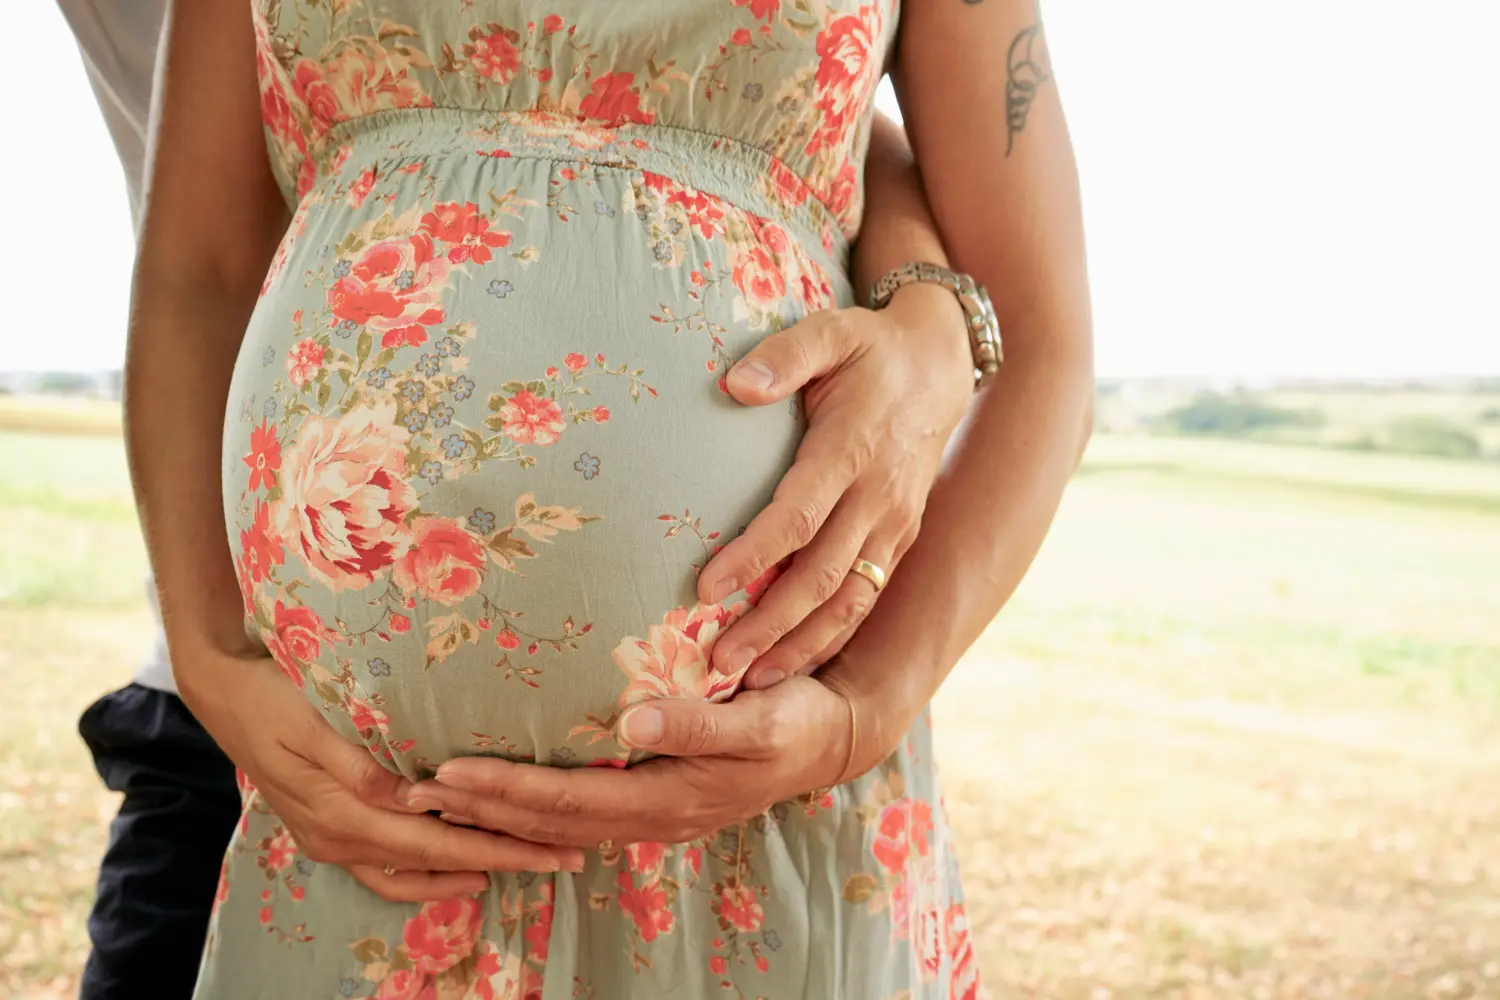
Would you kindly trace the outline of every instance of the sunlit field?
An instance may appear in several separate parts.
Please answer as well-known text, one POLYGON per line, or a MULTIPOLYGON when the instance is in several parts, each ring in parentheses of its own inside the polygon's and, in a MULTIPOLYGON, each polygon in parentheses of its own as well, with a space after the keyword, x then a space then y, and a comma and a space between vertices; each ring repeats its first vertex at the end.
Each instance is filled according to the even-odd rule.
MULTIPOLYGON (((1500 464, 1305 450, 1265 445, 1100 437, 1071 490, 1050 542, 1024 588, 952 678, 937 705, 947 803, 959 832, 971 908, 992 996, 1062 999, 1313 1000, 1500 997, 1500 464)), ((116 414, 74 414, 64 436, 13 404, 1 408, 0 498, 0 819, 0 997, 71 997, 86 946, 83 924, 113 799, 100 788, 74 726, 90 699, 127 680, 149 634, 142 592, 144 558, 130 502, 116 414)))

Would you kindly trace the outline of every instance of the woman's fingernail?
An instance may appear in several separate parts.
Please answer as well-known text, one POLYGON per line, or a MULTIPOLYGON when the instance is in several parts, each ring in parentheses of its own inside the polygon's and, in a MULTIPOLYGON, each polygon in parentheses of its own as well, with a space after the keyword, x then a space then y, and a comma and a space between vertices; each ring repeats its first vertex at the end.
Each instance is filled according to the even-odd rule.
POLYGON ((439 815, 441 819, 452 824, 472 826, 476 824, 475 820, 470 817, 444 812, 439 815))
POLYGON ((776 685, 783 681, 786 675, 783 671, 774 668, 763 671, 756 676, 756 688, 762 690, 776 685))
POLYGON ((617 737, 626 746, 633 749, 646 748, 656 745, 662 738, 664 721, 661 711, 656 708, 647 706, 631 708, 621 716, 616 728, 617 737))
POLYGON ((766 364, 757 360, 749 360, 736 365, 731 369, 730 378, 736 379, 754 388, 766 389, 771 387, 775 381, 775 372, 766 364))
POLYGON ((420 795, 409 798, 407 805, 414 809, 426 812, 439 811, 442 807, 440 802, 433 798, 420 795))
POLYGON ((742 673, 749 668, 755 659, 754 650, 748 647, 741 647, 728 654, 726 660, 730 674, 737 674, 742 673))
POLYGON ((446 765, 439 768, 434 779, 448 787, 464 791, 472 790, 473 784, 464 774, 450 770, 445 770, 446 765))
POLYGON ((734 578, 725 578, 713 587, 710 593, 710 602, 716 604, 720 603, 741 588, 734 578))
POLYGON ((569 860, 565 866, 566 870, 575 873, 579 873, 583 871, 585 866, 585 860, 581 857, 569 860))

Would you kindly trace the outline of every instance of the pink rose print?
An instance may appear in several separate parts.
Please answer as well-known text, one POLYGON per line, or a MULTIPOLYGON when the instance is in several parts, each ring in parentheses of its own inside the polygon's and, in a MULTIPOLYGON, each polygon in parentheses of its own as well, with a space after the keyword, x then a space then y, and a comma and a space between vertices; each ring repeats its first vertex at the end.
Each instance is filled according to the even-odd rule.
POLYGON ((659 870, 665 858, 666 845, 662 843, 643 842, 629 845, 625 848, 626 866, 629 871, 648 874, 659 870))
POLYGON ((668 908, 665 890, 660 887, 659 880, 653 879, 639 888, 635 887, 630 873, 621 871, 616 878, 620 890, 619 901, 621 908, 633 921, 643 941, 650 943, 660 934, 670 933, 675 923, 675 914, 668 908))
POLYGON ((772 160, 767 174, 772 193, 781 205, 788 208, 794 208, 803 204, 808 196, 808 185, 795 171, 779 160, 772 160))
POLYGON ((808 313, 830 308, 834 305, 834 295, 832 284, 826 271, 813 259, 807 253, 799 243, 793 242, 792 247, 793 264, 797 275, 797 296, 808 313))
POLYGON ((709 659, 713 646, 722 630, 750 607, 743 603, 729 610, 719 605, 696 605, 692 608, 677 608, 667 613, 662 624, 651 626, 646 640, 628 636, 622 639, 613 651, 613 659, 630 681, 620 701, 622 707, 650 699, 675 697, 714 701, 724 701, 737 690, 742 675, 724 675, 712 669, 709 659))
POLYGON ((742 931, 753 932, 760 929, 764 921, 764 913, 758 897, 754 890, 742 884, 724 888, 719 900, 718 913, 725 920, 742 931))
POLYGON ((276 426, 264 420, 259 426, 252 429, 250 441, 250 453, 243 458, 244 463, 250 468, 249 490, 253 492, 264 487, 268 489, 275 486, 277 472, 281 466, 281 450, 276 426))
POLYGON ((270 874, 279 873, 288 867, 295 859, 296 851, 296 845, 289 833, 283 827, 278 827, 266 849, 266 854, 264 860, 265 869, 270 874))
POLYGON ((852 203, 859 181, 858 174, 851 165, 846 163, 841 167, 824 195, 824 200, 830 211, 837 215, 842 215, 852 203))
POLYGON ((537 912, 536 920, 526 928, 523 937, 526 942, 530 956, 544 963, 547 958, 553 919, 555 886, 549 882, 540 889, 543 901, 537 912))
POLYGON ((561 407, 553 400, 535 395, 529 390, 522 390, 500 407, 499 414, 503 422, 501 431, 518 445, 534 444, 540 446, 550 445, 558 440, 565 427, 565 421, 561 407))
POLYGON ((471 43, 464 45, 463 50, 476 74, 502 84, 509 83, 516 75, 521 66, 520 54, 515 44, 519 37, 514 31, 496 30, 486 33, 476 26, 470 32, 471 43))
POLYGON ((597 423, 603 423, 608 421, 611 415, 609 409, 604 406, 597 406, 590 411, 592 419, 597 423))
POLYGON ((376 1000, 438 1000, 436 989, 428 975, 412 969, 391 970, 381 983, 381 989, 376 995, 376 1000))
POLYGON ((781 0, 734 0, 736 6, 749 7, 752 16, 758 20, 772 21, 777 15, 781 0))
POLYGON ((490 220, 480 214, 477 204, 470 202, 460 203, 455 202, 437 205, 421 219, 421 229, 432 237, 449 245, 446 257, 449 262, 459 264, 472 261, 477 264, 488 263, 492 258, 491 248, 503 248, 511 242, 511 233, 489 231, 490 220))
POLYGON ((423 904, 418 914, 407 921, 403 933, 403 944, 416 972, 431 975, 443 972, 469 956, 478 940, 483 925, 482 906, 479 900, 467 896, 423 904))
POLYGON ((347 198, 348 206, 356 208, 361 207, 374 187, 379 174, 375 168, 371 167, 362 172, 357 180, 351 186, 347 198))
POLYGON ((395 613, 391 613, 388 620, 388 624, 390 631, 400 634, 408 632, 410 628, 410 619, 403 615, 395 613))
POLYGON ((395 420, 395 401, 387 401, 372 407, 356 408, 334 419, 315 414, 307 415, 283 460, 283 495, 279 504, 279 531, 314 575, 334 591, 364 588, 406 551, 410 541, 405 519, 417 505, 415 493, 403 477, 408 433, 395 420))
POLYGON ((632 88, 634 83, 634 74, 629 72, 610 72, 601 74, 594 80, 589 94, 582 99, 579 109, 582 117, 604 121, 613 127, 627 123, 650 124, 655 121, 655 113, 640 108, 640 94, 632 88))
POLYGON ((855 12, 834 17, 817 37, 816 51, 820 59, 815 78, 818 123, 804 150, 809 155, 815 155, 826 146, 838 148, 844 145, 847 135, 868 103, 870 91, 878 80, 879 66, 870 56, 882 29, 882 17, 878 6, 869 3, 855 12))
POLYGON ((505 628, 496 634, 496 642, 502 649, 509 650, 513 650, 519 648, 520 644, 520 639, 510 628, 505 628))
POLYGON ((418 346, 426 341, 425 327, 444 321, 442 298, 450 266, 445 258, 435 255, 431 237, 423 231, 412 236, 389 239, 367 246, 345 276, 339 278, 327 292, 334 327, 346 321, 380 334, 382 347, 418 346))
POLYGON ((950 978, 949 997, 953 1000, 980 1000, 983 996, 977 958, 968 919, 962 904, 951 904, 946 913, 946 936, 951 973, 950 978))
POLYGON ((458 603, 475 593, 482 583, 486 558, 484 547, 457 520, 438 517, 418 518, 413 525, 409 549, 393 566, 392 581, 405 592, 420 594, 430 600, 450 605, 458 603))
POLYGON ((324 361, 327 350, 313 338, 306 338, 295 345, 287 357, 286 366, 288 376, 294 385, 300 387, 316 376, 324 361))
POLYGON ((771 253, 763 246, 751 246, 737 255, 732 274, 734 284, 752 305, 763 307, 779 302, 785 294, 786 288, 785 276, 771 253))
POLYGON ((356 730, 361 733, 376 731, 385 734, 389 732, 389 717, 385 712, 375 707, 368 702, 351 696, 348 700, 346 707, 350 718, 356 730))
POLYGON ((396 48, 381 47, 375 54, 360 46, 340 46, 337 55, 325 63, 302 58, 293 69, 293 88, 309 112, 311 130, 315 139, 340 121, 384 110, 414 107, 430 107, 433 101, 422 92, 420 83, 410 75, 411 59, 396 48))
POLYGON ((676 186, 666 200, 669 205, 681 205, 687 217, 687 222, 690 227, 697 229, 705 239, 711 239, 721 226, 724 215, 722 203, 712 196, 693 190, 676 186))
POLYGON ((300 689, 303 685, 303 676, 300 664, 312 663, 321 654, 321 640, 329 634, 327 628, 315 611, 303 606, 288 607, 279 599, 275 605, 273 615, 273 632, 265 637, 267 649, 284 672, 300 689))
POLYGON ((933 827, 931 804, 918 799, 901 798, 885 806, 880 815, 875 841, 872 850, 876 858, 887 871, 898 875, 905 871, 913 847, 919 856, 926 857, 930 849, 930 837, 933 827))
POLYGON ((585 356, 579 353, 574 352, 565 356, 564 360, 564 364, 570 372, 577 373, 586 367, 588 362, 585 356))

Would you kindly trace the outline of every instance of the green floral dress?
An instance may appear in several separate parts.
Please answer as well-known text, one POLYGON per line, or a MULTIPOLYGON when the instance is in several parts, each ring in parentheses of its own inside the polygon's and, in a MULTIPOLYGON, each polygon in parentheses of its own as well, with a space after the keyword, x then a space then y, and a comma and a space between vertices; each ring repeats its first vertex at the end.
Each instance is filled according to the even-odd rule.
MULTIPOLYGON (((271 162, 295 214, 267 276, 234 370, 223 448, 224 504, 248 623, 286 673, 342 733, 412 779, 459 755, 486 754, 556 766, 627 766, 610 728, 624 705, 662 696, 728 699, 738 684, 707 667, 715 637, 757 600, 764 578, 718 605, 695 602, 695 572, 767 502, 804 428, 796 406, 740 407, 722 389, 725 369, 758 340, 813 310, 852 303, 846 256, 861 216, 861 169, 873 96, 899 17, 890 0, 254 0, 259 88, 271 162)), ((734 998, 883 1000, 982 997, 925 719, 883 766, 815 802, 790 804, 691 845, 640 844, 591 856, 583 874, 496 874, 481 896, 419 906, 383 902, 337 867, 310 862, 252 787, 227 859, 197 994, 200 998, 495 1000, 734 998)))

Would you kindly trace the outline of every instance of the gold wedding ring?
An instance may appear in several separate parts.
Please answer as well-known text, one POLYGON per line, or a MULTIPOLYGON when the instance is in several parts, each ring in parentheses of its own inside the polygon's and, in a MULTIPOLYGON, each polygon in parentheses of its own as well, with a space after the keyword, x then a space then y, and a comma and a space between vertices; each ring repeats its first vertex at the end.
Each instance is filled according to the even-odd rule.
POLYGON ((389 877, 397 874, 397 870, 391 863, 386 863, 382 869, 383 874, 389 877))
POLYGON ((868 580, 874 587, 877 594, 883 589, 886 583, 886 571, 880 566, 866 559, 860 558, 855 561, 850 571, 868 580))

